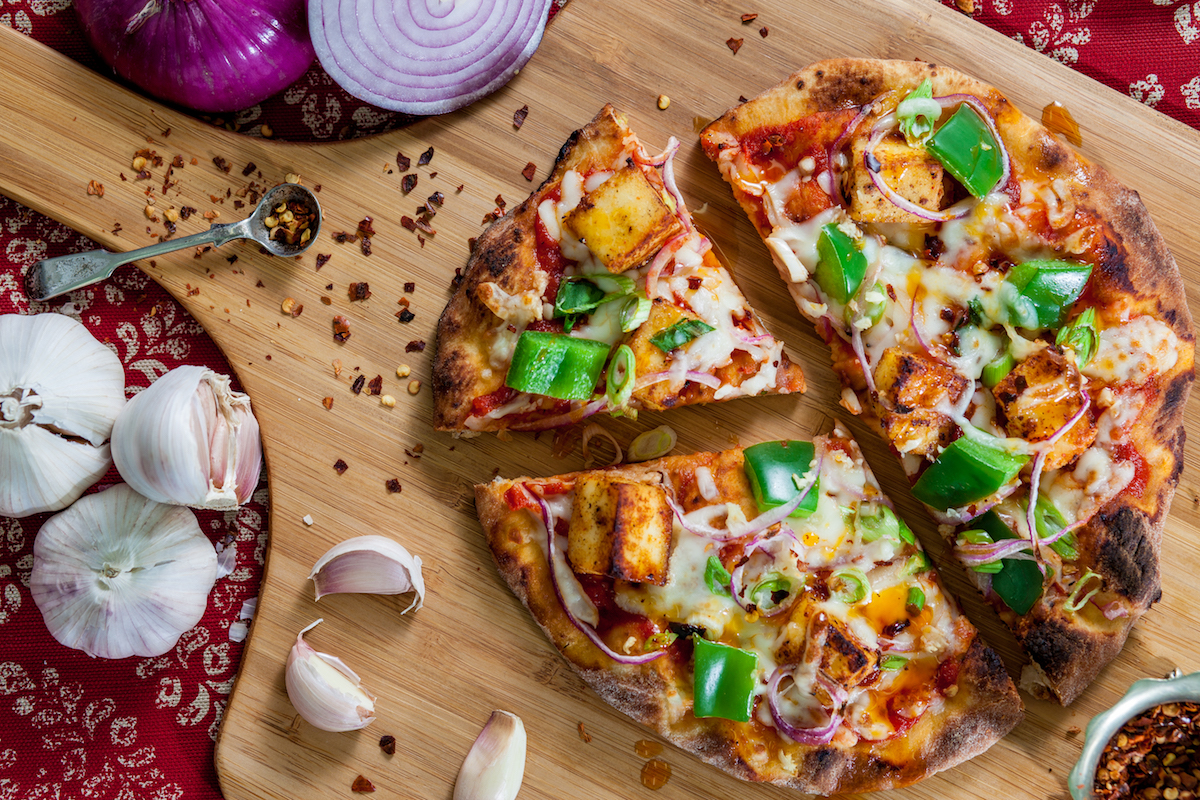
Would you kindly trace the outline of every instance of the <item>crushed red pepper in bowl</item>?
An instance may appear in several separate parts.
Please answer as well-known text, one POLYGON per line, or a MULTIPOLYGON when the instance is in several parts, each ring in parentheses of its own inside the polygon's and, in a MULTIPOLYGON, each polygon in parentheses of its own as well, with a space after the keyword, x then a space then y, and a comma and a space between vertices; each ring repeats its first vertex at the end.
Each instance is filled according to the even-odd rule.
POLYGON ((1120 798, 1138 798, 1144 800, 1192 800, 1200 795, 1200 759, 1196 756, 1200 745, 1200 676, 1200 672, 1181 676, 1175 673, 1166 679, 1145 679, 1137 681, 1109 710, 1095 716, 1087 726, 1083 750, 1068 779, 1068 786, 1073 800, 1116 800, 1120 798))

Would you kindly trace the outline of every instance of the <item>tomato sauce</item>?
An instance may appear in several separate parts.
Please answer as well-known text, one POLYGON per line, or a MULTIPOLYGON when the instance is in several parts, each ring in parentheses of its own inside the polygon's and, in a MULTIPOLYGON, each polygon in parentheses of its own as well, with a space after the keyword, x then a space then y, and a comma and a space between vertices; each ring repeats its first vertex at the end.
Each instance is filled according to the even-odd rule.
POLYGON ((1133 445, 1127 442, 1115 445, 1114 454, 1119 461, 1131 464, 1134 468, 1134 476, 1126 487, 1122 490, 1122 494, 1141 498, 1145 493, 1148 485, 1150 474, 1149 465, 1146 460, 1133 445))

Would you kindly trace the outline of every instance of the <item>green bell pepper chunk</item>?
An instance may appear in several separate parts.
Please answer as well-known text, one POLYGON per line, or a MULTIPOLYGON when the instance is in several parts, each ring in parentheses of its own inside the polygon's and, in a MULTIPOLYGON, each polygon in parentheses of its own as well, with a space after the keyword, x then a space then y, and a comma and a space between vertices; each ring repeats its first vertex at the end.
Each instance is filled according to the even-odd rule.
POLYGON ((936 460, 920 476, 913 487, 913 495, 922 502, 939 510, 961 507, 989 496, 1010 481, 1028 460, 1027 456, 1011 454, 1001 449, 976 441, 972 436, 962 436, 949 445, 936 460))
MULTIPOLYGON (((992 588, 1005 604, 1017 614, 1022 615, 1028 613, 1043 591, 1043 577, 1035 561, 1007 558, 1000 561, 1002 568, 992 579, 992 588)), ((972 521, 990 535, 994 541, 1018 538, 1017 534, 1008 527, 994 511, 989 511, 972 521)))
POLYGON ((1027 328, 1057 329, 1062 326, 1070 308, 1083 292, 1092 271, 1091 265, 1059 260, 1034 260, 1024 262, 1013 267, 1006 279, 1018 292, 1018 300, 1022 307, 1013 309, 1014 323, 1027 328))
POLYGON ((676 349, 705 334, 714 330, 714 327, 700 320, 690 319, 683 319, 653 335, 650 339, 650 343, 665 353, 669 353, 676 349))
POLYGON ((818 260, 814 274, 815 281, 824 292, 842 304, 848 303, 856 294, 865 276, 868 264, 865 255, 858 249, 854 240, 834 223, 828 223, 822 227, 817 244, 818 260))
POLYGON ((1003 165, 1000 146, 989 127, 975 110, 964 103, 926 142, 925 147, 974 197, 982 198, 995 188, 1003 173, 1003 165))
POLYGON ((750 720, 756 680, 757 658, 755 654, 732 646, 711 642, 693 635, 694 655, 694 716, 698 718, 707 717, 716 717, 745 722, 750 720))
MULTIPOLYGON (((759 509, 763 511, 784 505, 793 500, 805 484, 810 471, 814 469, 815 447, 811 442, 791 441, 774 441, 753 445, 744 449, 744 469, 748 478, 759 509)), ((808 516, 816 510, 819 497, 819 477, 796 510, 788 516, 795 518, 808 516)))
POLYGON ((524 331, 518 339, 505 382, 508 387, 521 391, 560 399, 583 400, 590 399, 593 395, 611 347, 605 343, 552 332, 524 331))

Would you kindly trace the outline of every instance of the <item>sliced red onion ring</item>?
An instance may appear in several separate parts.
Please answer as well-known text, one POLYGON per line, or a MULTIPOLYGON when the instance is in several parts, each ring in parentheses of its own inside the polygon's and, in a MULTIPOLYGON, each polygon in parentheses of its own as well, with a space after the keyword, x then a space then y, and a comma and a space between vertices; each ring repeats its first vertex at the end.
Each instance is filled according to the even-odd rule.
POLYGON ((679 189, 675 180, 673 168, 673 160, 680 147, 680 142, 672 135, 668 140, 666 152, 662 167, 662 175, 664 186, 672 196, 676 203, 675 212, 683 227, 685 233, 691 233, 694 228, 690 214, 685 205, 683 196, 679 189))
POLYGON ((840 134, 827 151, 828 170, 832 189, 829 193, 838 204, 845 207, 846 203, 838 178, 840 170, 837 165, 837 157, 848 138, 854 133, 873 107, 873 103, 869 103, 860 107, 857 114, 840 134))
POLYGON ((914 291, 910 312, 910 327, 917 342, 927 355, 933 356, 930 346, 925 336, 917 319, 918 315, 918 300, 917 293, 914 291))
POLYGON ((687 240, 690 233, 684 232, 668 241, 658 252, 647 271, 645 282, 645 290, 647 298, 653 301, 657 295, 657 285, 660 274, 673 259, 678 251, 687 240))
POLYGON ((966 566, 973 567, 993 563, 1002 559, 1037 561, 1036 557, 1029 551, 1030 543, 1024 539, 1005 539, 998 542, 987 544, 967 544, 955 546, 955 552, 960 561, 966 566))
MULTIPOLYGON (((716 389, 721 387, 721 380, 715 376, 710 374, 696 371, 688 371, 682 374, 686 380, 716 389)), ((673 377, 672 373, 665 371, 638 377, 635 389, 640 390, 657 383, 668 381, 673 377)))
POLYGON ((870 365, 866 355, 861 332, 857 326, 852 324, 851 326, 851 345, 862 369, 868 391, 869 391, 872 397, 878 394, 870 365))
POLYGON ((592 401, 581 407, 565 413, 512 426, 514 430, 538 431, 577 423, 594 415, 607 407, 607 400, 602 398, 592 401))
POLYGON ((547 531, 547 545, 549 561, 549 572, 555 593, 562 609, 572 624, 579 630, 603 652, 615 661, 627 664, 643 664, 665 655, 666 651, 662 650, 636 655, 626 655, 612 650, 602 639, 597 631, 589 624, 575 617, 566 603, 559 584, 554 564, 559 557, 552 513, 547 502, 538 494, 525 485, 525 489, 533 496, 540 506, 543 523, 547 531))
POLYGON ((528 61, 540 43, 551 0, 478 0, 472 3, 405 0, 383 3, 372 0, 309 0, 309 28, 318 59, 335 82, 352 95, 380 107, 420 115, 442 114, 460 108, 506 84, 528 61))
POLYGON ((888 637, 880 636, 878 639, 878 643, 882 652, 889 653, 905 653, 912 652, 916 649, 915 640, 911 641, 906 644, 888 637))
MULTIPOLYGON (((832 739, 843 719, 842 715, 830 709, 828 721, 819 727, 806 728, 795 725, 786 719, 781 712, 779 697, 779 685, 783 678, 791 676, 795 667, 779 667, 772 675, 767 684, 767 699, 772 719, 778 730, 798 744, 807 745, 820 745, 829 743, 832 739)), ((845 703, 848 698, 846 690, 823 679, 819 672, 816 679, 829 694, 836 707, 845 703)))
MULTIPOLYGON (((773 617, 791 608, 798 597, 797 592, 791 592, 791 601, 777 606, 772 609, 765 611, 755 604, 743 602, 741 594, 741 577, 751 555, 762 547, 766 543, 773 540, 776 536, 758 535, 744 548, 741 562, 732 570, 729 586, 732 597, 740 608, 745 611, 750 611, 751 605, 762 617, 773 617)), ((787 535, 796 540, 795 534, 790 527, 782 526, 778 532, 780 536, 787 535)), ((778 557, 772 554, 772 562, 778 557)))
POLYGON ((1121 604, 1119 600, 1115 600, 1103 605, 1096 603, 1094 597, 1088 601, 1096 606, 1102 612, 1106 619, 1113 620, 1130 616, 1129 610, 1121 604))

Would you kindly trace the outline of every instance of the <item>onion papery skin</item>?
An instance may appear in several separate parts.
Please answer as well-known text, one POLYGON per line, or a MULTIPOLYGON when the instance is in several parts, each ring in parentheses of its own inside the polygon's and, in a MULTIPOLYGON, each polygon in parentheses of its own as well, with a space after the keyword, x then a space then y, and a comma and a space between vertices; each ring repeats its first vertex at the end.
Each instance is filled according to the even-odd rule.
POLYGON ((347 93, 382 108, 420 115, 444 114, 462 107, 502 87, 525 65, 541 42, 551 0, 477 0, 473 3, 451 0, 309 0, 308 13, 313 45, 322 67, 347 93))
POLYGON ((154 657, 172 650, 180 636, 200 622, 217 575, 217 557, 214 547, 204 535, 193 512, 185 508, 152 502, 121 483, 104 492, 88 495, 44 523, 34 542, 34 560, 29 589, 51 635, 62 644, 102 658, 118 659, 131 656, 154 657))
POLYGON ((315 58, 307 22, 304 0, 74 0, 87 39, 116 73, 154 96, 198 111, 222 113, 247 109, 287 87, 303 75, 315 58))

